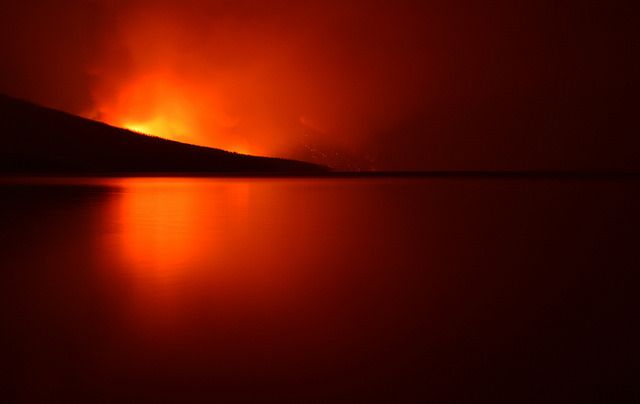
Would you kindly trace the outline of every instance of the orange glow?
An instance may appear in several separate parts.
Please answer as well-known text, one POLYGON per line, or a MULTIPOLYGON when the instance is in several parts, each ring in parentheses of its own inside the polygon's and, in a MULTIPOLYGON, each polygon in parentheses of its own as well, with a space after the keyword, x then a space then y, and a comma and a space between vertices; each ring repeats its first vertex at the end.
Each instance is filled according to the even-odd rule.
POLYGON ((215 108, 216 102, 210 95, 200 93, 169 74, 148 74, 132 80, 130 84, 123 87, 113 100, 103 102, 98 114, 101 120, 115 126, 125 128, 138 133, 156 136, 182 142, 220 148, 230 151, 245 154, 260 154, 260 150, 255 145, 251 146, 237 134, 233 133, 240 120, 215 108), (207 113, 207 119, 202 118, 207 113))
MULTIPOLYGON (((257 326, 277 318, 279 333, 289 329, 291 321, 312 322, 329 313, 342 313, 343 299, 360 286, 354 283, 354 262, 366 269, 381 264, 375 254, 353 255, 353 248, 363 245, 357 234, 348 229, 365 229, 365 233, 370 234, 373 212, 363 208, 371 194, 350 181, 321 180, 317 187, 309 187, 308 180, 270 179, 126 178, 106 180, 113 190, 106 219, 107 231, 100 238, 100 256, 106 279, 115 281, 119 292, 123 293, 122 317, 128 331, 146 345, 163 348, 199 332, 202 319, 233 329, 239 325, 257 326), (338 194, 327 189, 345 190, 338 194), (334 226, 345 222, 350 226, 334 226)), ((353 323, 351 318, 335 314, 340 327, 353 323)), ((213 326, 213 336, 219 331, 213 326)))
MULTIPOLYGON (((415 52, 397 54, 386 42, 388 37, 399 39, 414 37, 413 29, 397 32, 388 22, 386 7, 368 9, 368 19, 375 32, 365 36, 368 43, 385 43, 384 47, 355 52, 359 48, 344 39, 354 35, 340 35, 336 47, 327 38, 337 24, 345 23, 351 33, 352 18, 337 22, 333 7, 293 7, 283 16, 272 15, 261 7, 245 9, 235 3, 204 2, 196 5, 186 0, 184 7, 162 2, 134 2, 120 14, 114 29, 91 72, 93 103, 85 113, 88 117, 141 132, 184 142, 249 154, 314 160, 331 165, 332 159, 343 160, 341 156, 361 152, 358 147, 366 137, 387 131, 388 125, 405 116, 405 105, 412 103, 413 93, 417 94, 422 105, 422 97, 410 75, 395 72, 398 66, 416 67, 415 52), (314 16, 315 24, 309 24, 308 16, 314 16)), ((343 12, 344 4, 335 4, 343 12)))
POLYGON ((208 182, 196 179, 170 178, 131 179, 116 180, 116 185, 122 189, 117 202, 113 204, 112 219, 119 225, 110 238, 108 248, 115 252, 114 266, 126 270, 121 274, 129 279, 136 298, 131 312, 136 328, 148 328, 149 333, 182 323, 181 314, 190 300, 189 295, 202 293, 212 300, 229 298, 228 292, 238 293, 237 299, 262 297, 265 303, 277 304, 279 295, 284 294, 276 266, 272 254, 268 245, 262 246, 261 240, 251 222, 256 220, 256 216, 267 217, 266 207, 251 205, 252 184, 248 181, 224 181, 208 182), (268 270, 251 265, 257 261, 263 262, 268 270))
MULTIPOLYGON (((160 180, 137 181, 133 192, 129 192, 120 200, 118 216, 122 227, 121 249, 125 261, 129 262, 131 268, 137 268, 155 272, 159 279, 175 277, 197 260, 199 248, 197 241, 200 236, 197 231, 199 218, 194 217, 196 199, 193 194, 160 180)), ((209 251, 215 247, 215 242, 208 246, 209 251)))
MULTIPOLYGON (((291 64, 291 60, 307 60, 295 54, 299 46, 270 24, 258 27, 227 21, 204 24, 187 10, 185 16, 175 15, 179 10, 157 6, 136 5, 118 23, 118 30, 111 40, 112 50, 104 54, 92 73, 97 79, 93 91, 94 106, 84 115, 118 127, 182 142, 218 148, 239 153, 280 157, 306 158, 292 154, 306 149, 310 139, 309 127, 299 121, 299 116, 310 116, 313 122, 321 121, 323 116, 337 116, 333 110, 326 113, 313 113, 322 94, 317 94, 316 88, 326 89, 325 79, 310 81, 305 68, 291 64)), ((341 92, 339 97, 331 95, 331 99, 342 100, 345 95, 341 92)), ((332 127, 319 122, 320 128, 332 127)))
POLYGON ((123 87, 113 102, 103 104, 100 111, 102 119, 115 126, 123 127, 137 132, 189 143, 197 143, 197 138, 193 135, 198 132, 192 112, 191 102, 184 89, 179 82, 167 75, 156 74, 144 76, 123 87))

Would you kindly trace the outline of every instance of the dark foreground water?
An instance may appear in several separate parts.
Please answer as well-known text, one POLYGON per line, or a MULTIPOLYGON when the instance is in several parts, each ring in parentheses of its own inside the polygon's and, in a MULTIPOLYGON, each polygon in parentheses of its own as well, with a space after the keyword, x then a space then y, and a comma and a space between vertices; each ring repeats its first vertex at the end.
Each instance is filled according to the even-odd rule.
POLYGON ((6 401, 49 402, 375 402, 618 402, 638 400, 638 283, 634 279, 640 267, 640 183, 633 179, 561 180, 525 179, 234 179, 129 178, 123 179, 4 179, 0 183, 0 267, 2 394, 6 401))

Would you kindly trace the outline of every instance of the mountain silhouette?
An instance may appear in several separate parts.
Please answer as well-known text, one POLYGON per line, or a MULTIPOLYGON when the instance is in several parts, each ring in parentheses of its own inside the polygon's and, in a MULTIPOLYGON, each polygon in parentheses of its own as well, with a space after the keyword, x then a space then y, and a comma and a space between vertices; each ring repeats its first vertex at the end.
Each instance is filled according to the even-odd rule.
POLYGON ((229 173, 250 174, 273 173, 287 174, 325 172, 329 168, 309 163, 291 160, 243 155, 212 148, 192 145, 141 134, 6 96, 0 94, 0 173, 27 174, 75 174, 181 172, 202 173, 229 173))

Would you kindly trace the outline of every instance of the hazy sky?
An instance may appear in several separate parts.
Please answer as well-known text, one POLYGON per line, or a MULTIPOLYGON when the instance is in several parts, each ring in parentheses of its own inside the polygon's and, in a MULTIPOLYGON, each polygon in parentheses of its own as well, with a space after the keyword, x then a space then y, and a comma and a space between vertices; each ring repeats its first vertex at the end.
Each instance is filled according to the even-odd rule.
POLYGON ((258 154, 310 159, 344 168, 377 169, 610 168, 640 166, 637 113, 639 39, 633 10, 623 2, 553 1, 375 1, 282 1, 118 0, 28 1, 4 4, 0 19, 0 92, 114 124, 190 142, 258 154))

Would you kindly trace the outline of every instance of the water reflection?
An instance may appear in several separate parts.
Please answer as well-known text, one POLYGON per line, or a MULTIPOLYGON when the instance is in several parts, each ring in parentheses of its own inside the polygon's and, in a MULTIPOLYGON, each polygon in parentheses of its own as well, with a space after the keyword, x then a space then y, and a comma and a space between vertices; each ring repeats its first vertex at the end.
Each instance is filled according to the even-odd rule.
MULTIPOLYGON (((132 290, 131 326, 155 338, 167 333, 166 327, 173 327, 171 334, 178 332, 186 312, 194 308, 189 306, 204 293, 209 303, 219 299, 222 291, 228 291, 230 278, 243 277, 247 274, 230 273, 238 268, 229 268, 238 259, 230 249, 228 239, 244 238, 249 242, 250 233, 246 223, 249 198, 249 183, 172 178, 163 179, 141 178, 119 180, 112 184, 120 190, 110 205, 111 214, 107 220, 116 224, 115 231, 111 232, 105 241, 106 250, 114 252, 115 261, 109 270, 118 269, 122 271, 123 278, 132 290), (161 327, 157 331, 151 327, 161 327)), ((251 279, 244 278, 243 284, 250 283, 251 279)))
POLYGON ((338 203, 327 197, 331 187, 310 188, 305 181, 275 180, 145 179, 117 179, 109 184, 117 190, 109 204, 109 215, 104 218, 114 227, 104 238, 103 250, 108 252, 110 264, 105 266, 106 272, 120 271, 121 282, 130 290, 130 306, 126 314, 131 332, 153 342, 169 338, 200 338, 214 328, 219 335, 263 335, 274 332, 273 338, 291 322, 297 322, 300 331, 312 326, 311 318, 327 309, 317 305, 326 299, 316 293, 344 293, 348 283, 338 288, 331 286, 343 276, 340 272, 359 254, 350 244, 358 241, 343 236, 363 226, 370 226, 368 219, 361 220, 356 213, 363 201, 347 197, 338 203), (341 223, 352 225, 342 229, 341 223))
MULTIPOLYGON (((153 278, 179 284, 183 279, 200 276, 215 277, 223 279, 242 275, 246 282, 251 280, 246 276, 249 270, 258 276, 264 270, 256 268, 270 268, 268 255, 279 248, 277 239, 279 230, 290 231, 295 224, 279 216, 278 209, 273 209, 273 203, 284 196, 271 185, 264 187, 246 180, 218 180, 214 181, 187 179, 125 179, 113 184, 120 189, 119 195, 112 203, 112 215, 108 220, 118 224, 117 231, 113 234, 114 248, 122 258, 122 265, 130 272, 130 276, 143 278, 147 281, 153 278), (265 231, 270 233, 267 238, 265 231)), ((316 219, 309 218, 310 224, 316 219)))
POLYGON ((627 335, 635 311, 628 303, 638 258, 631 234, 639 225, 637 183, 630 181, 569 182, 477 180, 363 180, 138 178, 88 179, 21 179, 0 185, 0 287, 2 321, 7 337, 1 353, 11 376, 7 381, 18 401, 65 401, 212 402, 369 402, 383 397, 387 402, 470 402, 479 396, 521 402, 531 392, 564 393, 589 399, 592 392, 583 386, 610 385, 631 379, 631 357, 617 335, 627 335), (607 349, 614 344, 620 348, 617 356, 607 349))
POLYGON ((160 278, 173 278, 181 272, 188 270, 188 266, 193 265, 199 251, 203 251, 204 242, 215 249, 215 240, 209 241, 207 235, 202 232, 198 222, 207 219, 197 217, 198 210, 195 205, 198 200, 196 195, 180 184, 157 183, 149 180, 141 183, 125 184, 125 190, 115 204, 114 221, 121 226, 119 237, 120 248, 127 267, 134 271, 143 271, 160 278))
POLYGON ((112 221, 119 224, 118 241, 125 265, 133 271, 141 271, 147 276, 175 278, 201 264, 203 259, 216 254, 225 227, 238 231, 242 228, 248 204, 248 184, 204 184, 195 180, 175 179, 130 179, 118 182, 121 192, 114 206, 112 221))

